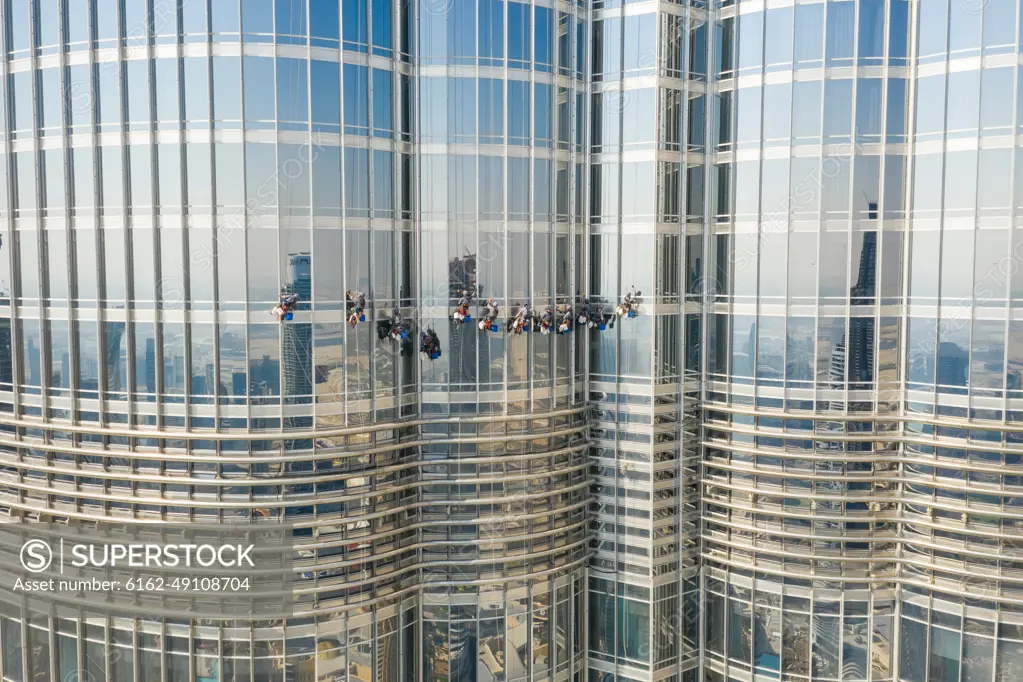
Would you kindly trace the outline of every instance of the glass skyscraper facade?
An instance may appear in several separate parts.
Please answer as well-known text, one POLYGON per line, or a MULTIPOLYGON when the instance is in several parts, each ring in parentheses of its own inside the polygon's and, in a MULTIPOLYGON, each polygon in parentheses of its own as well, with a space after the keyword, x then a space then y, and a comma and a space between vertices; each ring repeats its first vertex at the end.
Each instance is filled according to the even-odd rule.
POLYGON ((1020 229, 1015 224, 1023 198, 1018 164, 1020 16, 1016 2, 860 0, 814 4, 742 3, 718 10, 711 49, 716 84, 706 254, 703 409, 703 663, 706 679, 879 680, 955 682, 1020 679, 1023 662, 1020 591, 1020 339, 1020 229))
POLYGON ((287 524, 295 528, 297 593, 294 618, 217 620, 28 615, 15 600, 0 602, 0 674, 4 681, 247 682, 643 682, 1013 682, 1023 678, 1023 299, 1023 169, 1022 11, 1015 0, 664 1, 458 0, 2 0, 0 228, 0 509, 14 520, 149 526, 167 522, 287 524), (601 300, 609 312, 628 291, 641 291, 639 317, 563 335, 485 333, 449 319, 461 290, 474 287, 510 318, 524 302, 539 310, 601 300), (432 362, 376 335, 393 310, 439 337, 443 354, 432 362), (366 323, 345 324, 345 291, 366 293, 366 323), (293 320, 281 324, 267 311, 286 293, 302 298, 293 320))

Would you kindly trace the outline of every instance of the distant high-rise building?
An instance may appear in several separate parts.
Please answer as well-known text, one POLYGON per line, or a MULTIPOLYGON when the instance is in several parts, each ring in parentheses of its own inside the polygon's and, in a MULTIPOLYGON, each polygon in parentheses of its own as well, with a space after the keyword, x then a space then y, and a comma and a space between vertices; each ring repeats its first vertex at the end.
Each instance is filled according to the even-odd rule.
POLYGON ((107 323, 106 328, 105 340, 107 375, 107 392, 118 393, 125 390, 126 386, 125 367, 124 347, 122 342, 125 331, 125 323, 107 323))
MULTIPOLYGON (((156 359, 155 340, 151 338, 146 339, 144 352, 145 354, 145 384, 147 392, 151 394, 156 392, 156 359)), ((137 352, 141 349, 136 349, 137 352)))

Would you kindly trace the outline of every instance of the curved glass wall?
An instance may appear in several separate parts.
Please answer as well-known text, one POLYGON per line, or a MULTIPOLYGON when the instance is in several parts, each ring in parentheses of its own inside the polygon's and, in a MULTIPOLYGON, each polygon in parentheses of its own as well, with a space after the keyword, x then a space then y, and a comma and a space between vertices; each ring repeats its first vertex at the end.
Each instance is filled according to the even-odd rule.
POLYGON ((710 680, 759 675, 788 679, 952 680, 1015 679, 1021 666, 1017 630, 1014 444, 1013 348, 1014 228, 1019 6, 1014 2, 919 2, 857 0, 767 7, 746 3, 722 7, 712 50, 719 87, 711 132, 716 148, 709 261, 705 401, 705 660, 710 680))
POLYGON ((422 302, 425 322, 439 333, 445 353, 424 368, 423 389, 431 410, 447 414, 454 403, 469 401, 483 406, 498 399, 520 404, 518 412, 582 403, 583 363, 566 336, 480 334, 474 325, 456 326, 447 319, 462 289, 477 289, 477 303, 493 297, 504 318, 513 316, 524 302, 536 309, 575 302, 583 265, 577 261, 582 232, 582 131, 583 86, 577 60, 577 31, 585 31, 584 13, 511 2, 455 2, 442 13, 423 12, 419 26, 421 60, 417 72, 419 166, 422 183, 419 192, 422 302))
POLYGON ((588 466, 584 426, 584 357, 569 336, 505 333, 504 324, 526 302, 535 310, 577 302, 580 275, 583 83, 586 13, 576 5, 486 0, 455 0, 421 5, 417 25, 414 94, 416 114, 419 318, 440 337, 442 356, 422 364, 422 413, 425 420, 421 492, 423 499, 424 679, 569 679, 582 668, 583 564, 587 549, 588 466), (463 290, 476 290, 470 324, 458 324, 449 318, 463 290), (489 297, 500 307, 499 332, 480 331, 476 324, 489 297), (491 424, 445 423, 475 415, 495 420, 491 424))
POLYGON ((568 679, 581 668, 587 481, 582 357, 565 338, 489 336, 446 326, 453 262, 474 264, 484 295, 498 296, 506 312, 528 296, 535 306, 574 299, 582 153, 575 125, 582 99, 578 32, 587 24, 582 10, 496 1, 488 5, 298 0, 153 3, 130 0, 8 0, 3 4, 5 135, 0 293, 0 407, 5 413, 2 505, 18 516, 50 515, 89 524, 252 521, 293 524, 303 545, 295 570, 304 595, 292 620, 228 622, 50 618, 30 621, 14 606, 0 614, 2 677, 61 679, 78 669, 96 679, 369 680, 428 679, 568 679), (378 338, 374 326, 396 309, 439 332, 445 355, 433 364, 378 338), (345 290, 366 292, 367 323, 345 325, 345 290), (293 320, 281 325, 267 312, 285 292, 302 296, 293 320))
POLYGON ((910 134, 907 258, 904 379, 906 391, 903 457, 903 538, 900 679, 909 680, 1014 679, 1023 669, 1018 563, 1020 487, 1016 474, 1019 443, 1018 363, 1022 351, 1014 311, 1022 282, 1018 266, 1018 207, 1023 196, 1018 179, 1019 67, 1019 3, 991 2, 978 7, 967 3, 922 3, 916 29, 918 62, 910 134), (905 645, 919 633, 921 646, 905 645))

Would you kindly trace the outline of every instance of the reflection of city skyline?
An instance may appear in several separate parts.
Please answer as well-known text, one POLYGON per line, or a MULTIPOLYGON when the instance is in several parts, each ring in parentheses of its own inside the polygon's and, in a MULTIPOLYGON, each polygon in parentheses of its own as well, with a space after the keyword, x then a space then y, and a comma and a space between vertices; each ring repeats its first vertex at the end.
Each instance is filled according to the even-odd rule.
POLYGON ((247 391, 245 370, 246 351, 244 334, 236 334, 231 331, 226 331, 222 328, 219 334, 219 352, 221 365, 220 372, 219 387, 221 396, 233 396, 238 397, 245 396, 247 391))

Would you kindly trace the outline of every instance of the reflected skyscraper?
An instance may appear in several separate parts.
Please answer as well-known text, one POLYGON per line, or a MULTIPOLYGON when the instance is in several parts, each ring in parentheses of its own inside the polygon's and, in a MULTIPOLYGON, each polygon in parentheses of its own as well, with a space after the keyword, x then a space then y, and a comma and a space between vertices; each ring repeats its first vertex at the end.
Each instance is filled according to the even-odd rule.
MULTIPOLYGON (((302 396, 298 400, 310 401, 313 393, 313 366, 312 325, 307 323, 288 324, 282 327, 282 373, 285 396, 302 396)), ((311 254, 306 253, 289 254, 288 293, 297 293, 301 297, 299 309, 309 307, 312 296, 311 254)))
MULTIPOLYGON (((486 344, 481 344, 476 333, 462 333, 462 326, 451 319, 443 324, 449 330, 450 346, 444 352, 448 353, 452 377, 457 381, 476 382, 477 367, 484 367, 488 365, 477 362, 477 355, 486 344)), ((486 297, 484 292, 476 291, 478 285, 477 274, 477 259, 475 254, 465 254, 459 257, 451 259, 448 263, 447 291, 439 293, 442 301, 459 301, 463 291, 469 291, 474 296, 480 296, 484 301, 486 297)), ((474 319, 466 325, 466 331, 474 329, 478 320, 474 319)), ((473 313, 477 309, 474 304, 473 313)))
POLYGON ((123 384, 125 374, 117 369, 126 367, 126 360, 122 343, 125 327, 124 323, 107 323, 106 328, 105 342, 106 354, 106 366, 112 370, 107 372, 107 391, 114 393, 122 391, 126 388, 123 384))
MULTIPOLYGON (((146 340, 144 351, 144 372, 145 370, 144 384, 148 393, 155 394, 156 390, 156 360, 155 341, 151 338, 146 340)), ((136 348, 136 353, 143 349, 136 348)))

